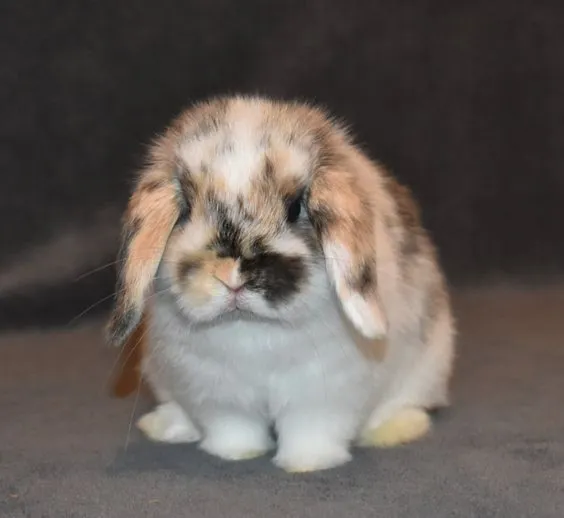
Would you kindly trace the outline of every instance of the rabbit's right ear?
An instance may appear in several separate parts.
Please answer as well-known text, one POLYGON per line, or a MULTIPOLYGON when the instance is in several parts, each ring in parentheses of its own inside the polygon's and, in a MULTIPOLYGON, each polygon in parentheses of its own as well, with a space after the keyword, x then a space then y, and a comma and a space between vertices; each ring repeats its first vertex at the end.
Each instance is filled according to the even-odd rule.
POLYGON ((124 220, 121 248, 118 259, 118 278, 113 312, 107 328, 108 342, 119 347, 125 342, 140 322, 143 312, 146 295, 151 286, 169 237, 179 217, 181 210, 178 187, 169 174, 152 168, 141 177, 133 194, 130 199, 124 220))
POLYGON ((327 272, 346 316, 360 333, 370 339, 382 339, 387 334, 388 328, 387 316, 381 303, 376 261, 377 253, 377 224, 376 209, 378 201, 374 185, 378 182, 381 175, 377 167, 355 149, 343 148, 338 160, 320 167, 315 171, 310 188, 308 203, 308 213, 318 234, 323 247, 327 272))

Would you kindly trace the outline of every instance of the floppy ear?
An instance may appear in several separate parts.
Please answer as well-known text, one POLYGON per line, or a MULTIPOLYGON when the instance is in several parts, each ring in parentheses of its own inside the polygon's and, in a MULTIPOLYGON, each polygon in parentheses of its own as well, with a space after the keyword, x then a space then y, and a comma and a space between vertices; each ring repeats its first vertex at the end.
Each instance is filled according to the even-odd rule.
POLYGON ((371 339, 384 337, 387 331, 387 321, 379 300, 376 267, 376 222, 373 196, 374 190, 374 182, 378 181, 377 173, 369 162, 351 160, 350 164, 322 166, 315 171, 310 190, 308 202, 309 215, 322 243, 327 271, 346 316, 361 334, 371 339))
POLYGON ((179 216, 180 210, 177 187, 167 173, 154 169, 148 171, 141 177, 133 194, 130 199, 123 223, 122 243, 118 259, 118 279, 116 287, 115 305, 107 330, 109 342, 120 347, 129 337, 141 320, 147 293, 151 286, 170 234, 179 216))

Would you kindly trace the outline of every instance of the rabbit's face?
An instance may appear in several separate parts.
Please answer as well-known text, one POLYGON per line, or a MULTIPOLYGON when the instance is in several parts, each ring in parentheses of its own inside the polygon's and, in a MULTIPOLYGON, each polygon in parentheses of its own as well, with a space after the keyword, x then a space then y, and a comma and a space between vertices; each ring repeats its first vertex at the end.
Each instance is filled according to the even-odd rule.
POLYGON ((210 321, 226 313, 243 316, 290 319, 306 316, 316 294, 322 297, 324 283, 328 287, 319 241, 307 213, 308 187, 316 157, 312 138, 284 132, 279 124, 269 125, 261 110, 252 111, 247 107, 245 112, 226 120, 205 132, 180 144, 178 152, 177 178, 186 208, 185 213, 171 236, 163 259, 173 292, 181 308, 192 321, 210 321))

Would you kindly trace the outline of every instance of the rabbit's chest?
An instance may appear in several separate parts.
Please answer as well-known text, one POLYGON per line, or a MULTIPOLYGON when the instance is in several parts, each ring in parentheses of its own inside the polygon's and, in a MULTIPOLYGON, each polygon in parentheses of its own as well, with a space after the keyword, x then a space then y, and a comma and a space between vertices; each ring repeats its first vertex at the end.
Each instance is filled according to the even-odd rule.
POLYGON ((210 400, 249 407, 259 408, 266 412, 275 400, 299 397, 305 392, 333 380, 346 378, 361 379, 367 372, 366 363, 346 335, 335 337, 333 332, 331 337, 311 333, 285 330, 279 333, 275 331, 262 332, 255 327, 249 328, 242 324, 192 333, 184 341, 156 344, 151 353, 154 368, 159 370, 166 379, 170 391, 178 397, 188 398, 193 406, 210 400))

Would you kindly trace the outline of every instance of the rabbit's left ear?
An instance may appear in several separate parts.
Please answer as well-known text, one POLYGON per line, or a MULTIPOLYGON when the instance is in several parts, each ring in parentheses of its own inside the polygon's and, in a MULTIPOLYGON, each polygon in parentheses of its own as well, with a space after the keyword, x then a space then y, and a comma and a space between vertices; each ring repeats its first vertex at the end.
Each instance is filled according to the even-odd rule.
POLYGON ((327 271, 346 316, 360 333, 368 338, 383 338, 387 331, 387 320, 379 299, 376 268, 376 237, 377 233, 375 211, 376 200, 372 199, 375 189, 370 187, 378 180, 376 168, 367 160, 352 160, 348 163, 322 166, 315 172, 310 188, 307 211, 322 243, 327 271))
POLYGON ((169 237, 179 217, 180 211, 178 188, 167 173, 154 167, 142 175, 134 192, 130 199, 123 225, 122 243, 118 261, 118 277, 115 306, 107 329, 109 342, 117 346, 123 345, 140 322, 143 313, 146 296, 151 286, 169 237))

